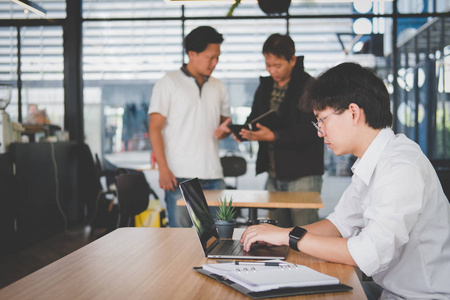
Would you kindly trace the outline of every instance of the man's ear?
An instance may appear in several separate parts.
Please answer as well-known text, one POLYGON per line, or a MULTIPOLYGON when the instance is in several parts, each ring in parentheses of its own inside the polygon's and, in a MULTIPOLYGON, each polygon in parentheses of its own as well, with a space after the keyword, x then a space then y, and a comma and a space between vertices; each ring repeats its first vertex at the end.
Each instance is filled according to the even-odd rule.
POLYGON ((190 61, 193 57, 196 57, 194 56, 198 53, 197 52, 190 50, 189 52, 188 50, 188 55, 190 61))
POLYGON ((290 58, 289 63, 293 66, 295 66, 297 58, 294 54, 291 59, 290 58))
POLYGON ((362 117, 363 111, 357 104, 353 103, 352 102, 349 106, 349 109, 352 115, 352 119, 355 123, 355 124, 359 121, 360 121, 362 117))

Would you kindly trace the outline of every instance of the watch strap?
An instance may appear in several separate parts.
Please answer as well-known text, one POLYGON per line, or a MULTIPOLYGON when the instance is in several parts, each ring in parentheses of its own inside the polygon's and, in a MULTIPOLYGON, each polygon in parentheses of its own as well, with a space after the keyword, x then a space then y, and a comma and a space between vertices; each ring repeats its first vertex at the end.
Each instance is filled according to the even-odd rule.
POLYGON ((296 251, 300 251, 298 248, 298 241, 300 241, 307 232, 307 230, 301 227, 296 226, 290 233, 289 236, 289 242, 290 248, 296 251))

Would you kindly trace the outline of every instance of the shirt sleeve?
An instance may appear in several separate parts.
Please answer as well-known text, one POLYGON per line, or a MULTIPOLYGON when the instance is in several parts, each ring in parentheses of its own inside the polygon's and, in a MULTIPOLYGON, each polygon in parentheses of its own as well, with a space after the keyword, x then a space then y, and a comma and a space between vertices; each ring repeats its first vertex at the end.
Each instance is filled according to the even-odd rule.
POLYGON ((401 247, 409 241, 409 235, 417 220, 422 209, 425 190, 424 181, 418 168, 412 164, 391 162, 376 170, 370 184, 370 188, 362 203, 364 224, 359 234, 349 238, 348 243, 349 252, 359 267, 368 277, 386 269, 401 247))
POLYGON ((151 98, 149 106, 148 114, 154 113, 158 113, 167 118, 169 114, 171 104, 172 100, 173 82, 166 76, 162 77, 155 85, 153 89, 151 98))
POLYGON ((351 184, 344 192, 334 210, 327 218, 330 221, 336 226, 343 238, 349 238, 358 234, 364 225, 363 218, 363 211, 361 203, 362 199, 361 193, 358 187, 363 182, 355 175, 353 175, 351 184))

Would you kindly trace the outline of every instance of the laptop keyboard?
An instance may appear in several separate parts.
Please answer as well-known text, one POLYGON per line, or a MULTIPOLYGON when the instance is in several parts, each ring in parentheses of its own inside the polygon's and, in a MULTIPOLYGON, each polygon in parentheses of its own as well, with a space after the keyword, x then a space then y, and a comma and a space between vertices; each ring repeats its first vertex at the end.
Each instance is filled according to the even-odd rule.
POLYGON ((215 253, 219 253, 225 255, 236 255, 240 253, 242 251, 243 247, 238 240, 226 240, 222 241, 216 246, 212 252, 215 253))

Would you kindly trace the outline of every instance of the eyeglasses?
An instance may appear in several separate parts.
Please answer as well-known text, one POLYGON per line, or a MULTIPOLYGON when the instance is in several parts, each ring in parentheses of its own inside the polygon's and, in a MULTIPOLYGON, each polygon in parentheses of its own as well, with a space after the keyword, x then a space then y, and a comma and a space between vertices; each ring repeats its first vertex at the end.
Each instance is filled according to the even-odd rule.
POLYGON ((313 125, 322 136, 323 134, 324 133, 320 130, 319 125, 322 122, 327 118, 332 115, 336 113, 342 109, 338 109, 336 110, 335 110, 326 116, 320 119, 316 122, 311 121, 311 122, 313 125))

